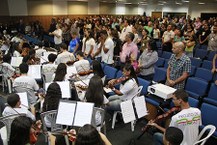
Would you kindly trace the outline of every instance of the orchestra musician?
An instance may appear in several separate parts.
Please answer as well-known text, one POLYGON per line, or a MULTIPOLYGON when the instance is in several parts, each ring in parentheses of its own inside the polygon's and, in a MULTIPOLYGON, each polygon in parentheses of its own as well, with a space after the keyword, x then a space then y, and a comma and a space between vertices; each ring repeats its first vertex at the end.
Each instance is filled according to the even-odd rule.
POLYGON ((60 52, 62 53, 58 54, 56 61, 57 65, 61 63, 66 63, 72 61, 72 62, 75 61, 75 57, 74 57, 73 53, 68 52, 68 48, 66 44, 64 43, 63 42, 60 46, 60 52))
MULTIPOLYGON (((172 115, 171 121, 169 126, 177 127, 177 128, 181 129, 184 135, 184 139, 183 140, 182 145, 192 145, 197 139, 197 138, 199 131, 199 127, 201 124, 201 111, 197 108, 190 107, 189 103, 188 102, 188 94, 182 89, 178 89, 173 93, 173 97, 172 98, 175 105, 175 106, 179 106, 181 107, 181 111, 175 115, 173 117, 172 115)), ((154 139, 154 144, 157 145, 163 145, 163 134, 158 132, 156 133, 155 133, 153 137, 154 139)), ((163 127, 162 127, 156 123, 152 120, 150 120, 148 124, 149 125, 153 126, 160 130, 160 131, 164 133, 166 129, 163 127)))
MULTIPOLYGON (((37 142, 39 131, 40 126, 41 128, 41 123, 37 121, 34 125, 34 123, 29 117, 23 116, 19 116, 14 119, 11 125, 11 131, 9 139, 9 145, 21 145, 34 144, 37 142)), ((55 145, 55 142, 53 142, 54 138, 53 140, 54 136, 53 135, 49 135, 49 137, 51 141, 50 145, 55 145)))
POLYGON ((120 103, 124 101, 132 99, 137 93, 139 84, 138 81, 136 74, 132 65, 130 64, 126 64, 123 69, 123 74, 125 79, 121 79, 121 81, 122 81, 120 86, 120 90, 118 90, 113 86, 116 84, 121 82, 117 79, 113 79, 108 82, 109 87, 113 90, 116 95, 111 96, 107 99, 109 99, 108 107, 107 105, 106 110, 111 111, 116 111, 120 110, 120 103))
POLYGON ((82 51, 77 51, 76 55, 76 59, 79 60, 75 62, 74 65, 79 75, 80 79, 86 79, 89 74, 91 73, 90 70, 90 65, 89 61, 84 59, 84 56, 82 51))

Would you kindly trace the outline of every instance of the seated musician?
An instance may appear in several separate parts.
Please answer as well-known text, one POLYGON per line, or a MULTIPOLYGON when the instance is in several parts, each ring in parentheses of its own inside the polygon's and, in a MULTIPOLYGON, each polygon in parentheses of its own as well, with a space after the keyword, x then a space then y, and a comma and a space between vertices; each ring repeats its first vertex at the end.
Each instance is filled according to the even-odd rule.
POLYGON ((17 77, 14 81, 13 84, 13 88, 14 88, 16 92, 27 92, 28 98, 29 103, 32 104, 36 103, 37 97, 35 95, 34 91, 36 91, 40 88, 39 87, 36 81, 33 77, 27 75, 29 68, 29 66, 25 63, 21 63, 19 67, 21 75, 22 76, 17 77))
POLYGON ((79 60, 75 62, 74 65, 81 79, 86 79, 88 77, 89 73, 91 73, 90 69, 90 65, 89 61, 84 59, 84 57, 83 52, 79 51, 78 51, 76 55, 76 59, 79 60))
POLYGON ((131 64, 126 64, 123 69, 123 74, 125 79, 121 80, 120 90, 115 89, 114 86, 115 84, 119 83, 118 81, 120 80, 116 79, 113 79, 108 82, 109 87, 112 88, 112 89, 116 95, 112 96, 109 97, 109 103, 107 108, 105 108, 109 111, 116 111, 120 110, 120 103, 124 101, 132 99, 136 95, 138 91, 138 87, 139 85, 138 80, 133 67, 131 64))
POLYGON ((57 57, 57 55, 52 53, 48 55, 48 61, 50 61, 46 64, 42 65, 42 73, 45 77, 45 82, 51 82, 52 78, 52 76, 55 72, 57 68, 57 64, 56 66, 55 61, 57 57))
POLYGON ((173 127, 168 127, 165 132, 164 135, 163 142, 164 140, 164 145, 180 145, 182 143, 183 139, 183 133, 179 128, 173 127))
POLYGON ((101 79, 103 83, 104 84, 106 77, 106 75, 105 75, 101 65, 99 61, 95 60, 93 60, 92 63, 93 74, 96 75, 100 76, 101 79))
POLYGON ((57 81, 64 81, 67 79, 65 77, 67 73, 67 68, 66 64, 62 63, 60 63, 57 67, 57 68, 54 75, 52 77, 52 81, 56 82, 57 81))
POLYGON ((10 54, 7 54, 3 56, 3 61, 2 66, 3 68, 2 69, 3 77, 7 78, 11 78, 14 74, 15 73, 15 69, 11 66, 10 61, 11 61, 11 57, 10 54))
MULTIPOLYGON (((102 108, 104 108, 105 105, 108 104, 109 101, 108 100, 104 95, 103 84, 101 79, 100 76, 96 75, 94 75, 90 80, 89 85, 88 87, 84 98, 85 98, 87 102, 91 102, 95 104, 95 107, 102 108)), ((100 125, 101 121, 101 117, 100 112, 96 112, 95 121, 96 119, 96 126, 100 125)))
MULTIPOLYGON (((181 129, 184 135, 184 138, 181 144, 182 145, 192 145, 197 139, 199 131, 199 127, 201 124, 201 111, 197 108, 190 107, 189 103, 188 102, 188 94, 182 89, 178 89, 180 90, 176 90, 173 94, 173 101, 175 105, 181 107, 181 111, 172 117, 171 121, 169 126, 177 127, 177 128, 181 129)), ((154 144, 157 145, 163 145, 163 134, 158 132, 154 134, 154 144)), ((160 130, 160 131, 164 133, 166 129, 160 126, 152 120, 150 120, 148 124, 149 125, 153 126, 160 130)))
POLYGON ((73 61, 72 62, 76 61, 75 60, 75 58, 73 54, 74 53, 71 53, 67 51, 68 49, 67 45, 64 43, 63 42, 60 46, 60 52, 62 53, 58 54, 56 61, 57 65, 61 63, 65 63, 73 61))
POLYGON ((31 106, 31 112, 26 108, 21 108, 21 103, 19 95, 15 94, 10 94, 7 98, 8 107, 7 105, 2 114, 3 116, 7 116, 17 114, 26 114, 26 116, 30 118, 34 121, 35 121, 35 107, 33 106, 31 106))

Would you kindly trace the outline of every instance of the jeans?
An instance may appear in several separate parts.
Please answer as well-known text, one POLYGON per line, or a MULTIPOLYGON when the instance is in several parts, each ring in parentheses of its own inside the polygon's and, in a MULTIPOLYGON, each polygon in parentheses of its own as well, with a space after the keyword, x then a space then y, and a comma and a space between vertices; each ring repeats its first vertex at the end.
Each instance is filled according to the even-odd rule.
POLYGON ((158 132, 157 132, 153 135, 154 145, 164 145, 163 142, 163 134, 158 132))
POLYGON ((120 103, 122 102, 120 98, 121 98, 121 96, 115 95, 113 96, 111 96, 107 99, 109 100, 109 104, 106 108, 107 111, 120 111, 121 110, 120 107, 120 103))

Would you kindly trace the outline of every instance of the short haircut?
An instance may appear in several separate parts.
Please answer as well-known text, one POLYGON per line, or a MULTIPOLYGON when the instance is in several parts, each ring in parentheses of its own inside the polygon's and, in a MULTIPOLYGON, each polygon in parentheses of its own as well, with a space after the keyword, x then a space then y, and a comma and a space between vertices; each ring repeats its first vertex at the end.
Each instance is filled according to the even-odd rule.
POLYGON ((183 139, 183 132, 178 128, 174 127, 170 127, 166 129, 165 134, 165 139, 172 145, 180 145, 182 143, 183 139))
POLYGON ((188 93, 183 89, 180 89, 176 90, 173 94, 177 99, 181 99, 185 102, 188 102, 188 93))
POLYGON ((29 68, 28 64, 24 63, 21 63, 19 66, 20 72, 21 74, 28 73, 29 68))
POLYGON ((135 35, 131 32, 130 32, 127 34, 128 36, 131 40, 132 42, 134 39, 135 35))
POLYGON ((108 35, 108 34, 106 30, 102 30, 100 33, 100 34, 107 35, 108 35))
POLYGON ((57 56, 58 55, 52 53, 48 55, 48 61, 50 62, 54 62, 56 60, 57 56))
POLYGON ((78 51, 77 51, 76 55, 78 55, 82 57, 84 57, 84 55, 82 51, 80 50, 78 51))
POLYGON ((65 43, 61 43, 60 45, 60 49, 61 48, 65 50, 67 50, 68 49, 66 44, 65 43))
POLYGON ((7 99, 7 101, 8 105, 12 107, 12 108, 16 106, 17 102, 21 100, 20 99, 19 95, 15 94, 10 94, 7 99))

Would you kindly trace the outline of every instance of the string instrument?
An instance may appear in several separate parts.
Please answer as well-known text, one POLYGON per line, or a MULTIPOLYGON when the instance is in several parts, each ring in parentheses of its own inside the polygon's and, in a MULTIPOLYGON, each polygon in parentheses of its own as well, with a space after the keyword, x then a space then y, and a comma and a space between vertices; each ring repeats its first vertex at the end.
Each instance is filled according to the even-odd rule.
POLYGON ((94 72, 92 71, 94 70, 89 70, 87 71, 82 71, 78 73, 79 76, 83 76, 88 75, 94 72))
POLYGON ((37 143, 39 133, 43 132, 42 131, 40 127, 39 129, 39 126, 36 124, 31 127, 35 130, 34 131, 30 131, 30 144, 36 144, 36 141, 37 143))
MULTIPOLYGON (((171 116, 171 114, 175 113, 173 112, 177 112, 181 111, 181 108, 179 107, 174 107, 172 108, 165 113, 156 117, 153 121, 153 123, 156 123, 166 119, 171 116)), ((142 128, 142 131, 146 132, 149 128, 150 127, 152 127, 150 125, 146 125, 146 126, 142 128)))
POLYGON ((108 86, 109 88, 113 88, 114 86, 123 82, 129 79, 129 77, 128 76, 124 76, 119 78, 114 80, 115 81, 110 81, 108 82, 108 86))
POLYGON ((85 91, 87 90, 88 86, 86 84, 86 86, 79 84, 75 86, 78 87, 80 90, 85 91))
POLYGON ((71 142, 75 142, 76 138, 76 134, 75 130, 71 129, 73 130, 68 131, 54 132, 51 133, 54 135, 56 134, 57 135, 67 135, 69 139, 71 142))

